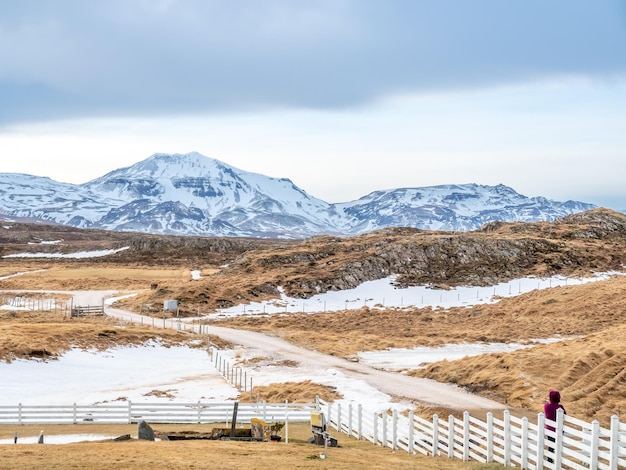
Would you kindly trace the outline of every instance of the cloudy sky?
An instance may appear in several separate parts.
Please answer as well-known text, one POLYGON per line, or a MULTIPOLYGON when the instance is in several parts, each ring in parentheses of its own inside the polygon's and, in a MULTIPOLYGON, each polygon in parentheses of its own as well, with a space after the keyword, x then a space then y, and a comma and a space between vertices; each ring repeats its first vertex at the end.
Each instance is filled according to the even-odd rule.
POLYGON ((18 172, 50 177, 63 182, 83 183, 120 167, 129 166, 157 152, 180 153, 196 151, 239 168, 276 177, 286 177, 312 195, 332 203, 356 199, 374 190, 453 183, 506 184, 523 194, 561 200, 573 199, 626 210, 626 2, 622 0, 241 0, 22 0, 0 2, 0 172, 18 172))

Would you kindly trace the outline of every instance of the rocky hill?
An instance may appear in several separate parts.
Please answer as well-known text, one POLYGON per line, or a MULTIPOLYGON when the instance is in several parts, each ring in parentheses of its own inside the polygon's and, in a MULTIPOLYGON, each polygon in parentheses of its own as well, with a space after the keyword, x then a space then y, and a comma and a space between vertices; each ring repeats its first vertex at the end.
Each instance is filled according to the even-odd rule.
MULTIPOLYGON (((157 305, 167 298, 177 298, 190 312, 223 307, 263 298, 279 297, 279 288, 292 297, 307 298, 319 293, 353 288, 366 281, 394 276, 399 289, 410 285, 428 284, 441 288, 458 285, 489 285, 523 276, 587 275, 595 271, 621 270, 626 263, 626 215, 605 209, 596 209, 549 222, 523 223, 491 223, 476 231, 466 232, 427 231, 409 228, 389 228, 353 237, 318 236, 303 240, 209 237, 183 237, 78 229, 61 226, 20 224, 6 225, 0 232, 1 256, 26 252, 68 253, 83 250, 129 248, 124 251, 97 258, 60 260, 54 262, 81 264, 159 266, 164 264, 192 269, 213 269, 215 274, 193 282, 179 285, 166 285, 138 300, 157 305)), ((50 263, 45 259, 28 258, 29 263, 50 263)))

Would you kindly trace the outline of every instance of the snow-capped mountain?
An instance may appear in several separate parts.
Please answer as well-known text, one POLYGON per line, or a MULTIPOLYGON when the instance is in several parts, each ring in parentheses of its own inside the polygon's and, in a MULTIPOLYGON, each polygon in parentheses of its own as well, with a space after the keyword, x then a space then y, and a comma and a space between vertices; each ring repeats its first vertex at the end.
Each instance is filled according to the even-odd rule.
POLYGON ((67 225, 112 230, 169 234, 300 238, 321 234, 354 235, 389 226, 404 226, 437 230, 472 230, 491 220, 516 221, 537 221, 548 220, 593 208, 593 204, 571 201, 561 203, 540 197, 528 198, 505 186, 450 185, 377 191, 351 202, 330 204, 309 195, 286 178, 274 178, 241 170, 197 153, 184 154, 156 154, 132 166, 116 170, 83 185, 73 185, 24 174, 0 174, 0 212, 6 217, 33 217, 67 225))
POLYGON ((407 226, 433 230, 462 231, 473 230, 488 222, 496 220, 529 222, 540 221, 549 221, 573 213, 592 209, 594 205, 575 201, 559 202, 540 197, 528 198, 503 185, 491 186, 483 186, 475 184, 445 185, 420 188, 405 188, 374 192, 357 200, 337 205, 338 210, 359 220, 358 232, 365 232, 389 226, 407 226))
POLYGON ((40 177, 24 174, 0 173, 0 214, 17 218, 32 218, 79 227, 90 227, 97 220, 107 214, 114 207, 120 205, 122 201, 109 198, 102 194, 95 194, 80 186, 58 182, 46 177, 40 177))

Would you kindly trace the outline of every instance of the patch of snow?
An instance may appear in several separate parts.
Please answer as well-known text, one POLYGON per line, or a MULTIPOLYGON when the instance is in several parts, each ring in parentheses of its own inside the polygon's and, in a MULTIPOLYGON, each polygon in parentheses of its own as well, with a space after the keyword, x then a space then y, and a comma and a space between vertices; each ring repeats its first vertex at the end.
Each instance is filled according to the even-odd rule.
POLYGON ((479 304, 496 303, 502 298, 515 296, 535 290, 570 285, 577 285, 606 279, 612 275, 623 274, 618 272, 607 272, 584 278, 569 278, 562 276, 555 276, 548 278, 529 277, 516 279, 487 287, 464 286, 452 288, 448 290, 436 289, 428 285, 400 288, 394 287, 395 276, 366 282, 353 289, 338 291, 331 291, 305 299, 290 298, 284 294, 280 288, 281 299, 239 305, 219 310, 205 317, 210 318, 229 317, 243 315, 293 313, 313 313, 357 309, 366 306, 370 308, 389 308, 428 307, 435 308, 468 307, 479 304))
POLYGON ((23 404, 41 405, 62 404, 77 402, 87 404, 115 401, 145 402, 214 400, 223 401, 236 398, 239 392, 224 380, 216 370, 206 350, 179 346, 167 347, 152 343, 142 347, 121 347, 100 352, 75 349, 69 351, 56 360, 41 361, 29 360, 16 360, 10 363, 0 362, 0 375, 3 379, 2 389, 3 403, 12 405, 23 404), (155 390, 169 393, 173 398, 149 394, 155 390))
MULTIPOLYGON (((77 442, 94 441, 98 441, 116 438, 119 436, 113 435, 91 434, 86 433, 82 434, 49 435, 44 435, 44 444, 64 444, 77 442)), ((39 440, 39 435, 35 436, 29 436, 21 437, 18 433, 17 444, 37 444, 39 440)), ((5 444, 15 444, 14 438, 10 439, 0 439, 0 445, 5 444)))
POLYGON ((529 343, 482 343, 470 344, 466 343, 445 345, 437 347, 396 348, 380 351, 367 351, 358 353, 359 361, 363 363, 379 369, 397 371, 422 368, 431 363, 446 360, 451 361, 467 357, 489 353, 510 352, 520 349, 535 347, 539 344, 547 344, 563 340, 563 338, 552 338, 545 340, 534 340, 529 343))
POLYGON ((42 269, 38 270, 24 272, 20 272, 9 275, 4 276, 0 277, 0 280, 3 280, 22 275, 29 274, 33 273, 46 271, 45 269, 42 269))
POLYGON ((2 258, 61 258, 78 259, 100 257, 117 253, 129 249, 129 247, 124 247, 117 249, 87 251, 83 252, 67 253, 21 253, 6 255, 2 258))

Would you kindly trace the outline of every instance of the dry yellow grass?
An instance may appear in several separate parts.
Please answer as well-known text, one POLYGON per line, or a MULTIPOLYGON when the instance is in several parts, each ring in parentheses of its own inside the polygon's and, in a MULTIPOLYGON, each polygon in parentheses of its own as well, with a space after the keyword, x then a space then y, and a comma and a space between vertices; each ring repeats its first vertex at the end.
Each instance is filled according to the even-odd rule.
MULTIPOLYGON (((194 347, 204 347, 206 337, 172 330, 155 329, 137 324, 118 324, 115 320, 104 317, 65 318, 62 314, 16 311, 0 311, 0 360, 7 362, 20 358, 52 359, 61 355, 72 348, 93 349, 103 350, 120 345, 140 345, 150 340, 155 340, 166 345, 179 345, 184 344, 194 347)), ((211 335, 210 340, 215 347, 227 347, 228 343, 211 335)))
POLYGON ((617 414, 622 417, 626 415, 626 344, 623 339, 626 334, 626 324, 578 339, 507 353, 492 354, 433 364, 422 370, 413 371, 412 375, 432 378, 439 381, 464 385, 476 392, 516 407, 541 412, 549 389, 560 389, 568 413, 580 419, 597 420, 608 429, 611 415, 617 414))
MULTIPOLYGON (((64 264, 58 265, 50 264, 36 266, 18 264, 9 269, 5 266, 2 270, 6 276, 22 272, 27 274, 0 280, 0 290, 16 290, 21 289, 38 290, 42 289, 57 290, 82 290, 101 289, 112 290, 119 289, 123 290, 150 289, 152 284, 167 283, 183 283, 188 282, 192 279, 190 269, 177 269, 158 268, 147 266, 134 267, 116 266, 76 266, 64 264)), ((209 268, 204 274, 209 274, 215 271, 209 268)))
MULTIPOLYGON (((108 441, 75 443, 60 445, 0 445, 0 468, 15 470, 29 470, 36 468, 55 470, 79 469, 84 470, 120 470, 146 468, 157 470, 188 469, 202 469, 239 470, 243 468, 314 469, 352 470, 358 468, 378 470, 396 469, 453 470, 463 469, 476 470, 490 470, 501 469, 502 465, 490 464, 466 463, 442 457, 437 458, 425 457, 420 454, 410 455, 404 451, 395 451, 331 432, 338 439, 340 447, 327 449, 327 459, 323 460, 319 457, 325 449, 305 442, 312 435, 308 424, 289 424, 289 443, 220 441, 137 441, 137 425, 105 426, 101 425, 45 426, 45 435, 60 434, 103 433, 114 436, 130 435, 134 438, 130 441, 114 442, 108 441)), ((0 429, 0 438, 12 439, 15 431, 19 431, 20 436, 38 436, 41 427, 33 426, 18 427, 2 425, 0 429)), ((209 431, 214 425, 156 425, 152 426, 157 431, 169 432, 186 430, 209 431)))
POLYGON ((327 402, 331 402, 343 397, 335 388, 315 383, 309 380, 299 382, 287 382, 265 386, 255 386, 250 393, 242 394, 240 401, 245 402, 254 402, 265 401, 271 403, 281 403, 288 401, 291 403, 311 403, 318 397, 327 402))

